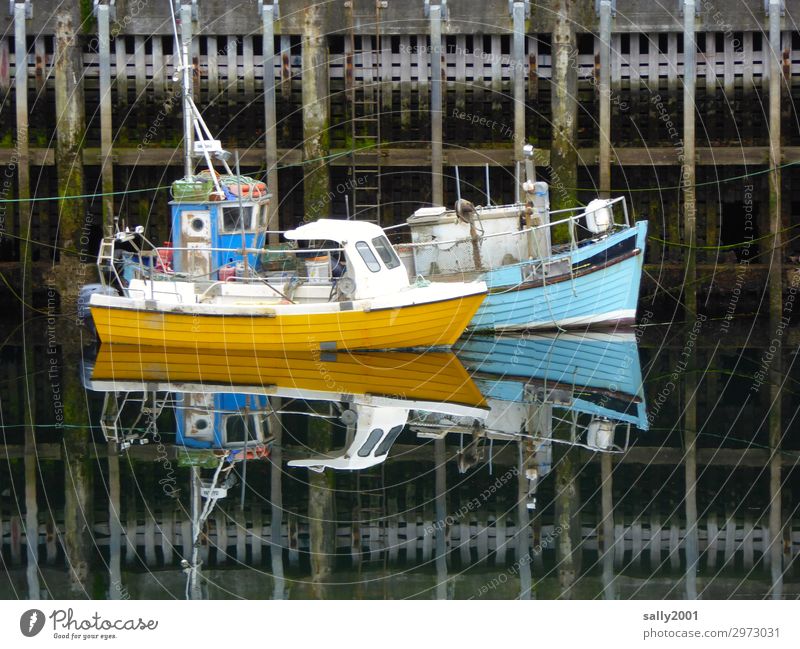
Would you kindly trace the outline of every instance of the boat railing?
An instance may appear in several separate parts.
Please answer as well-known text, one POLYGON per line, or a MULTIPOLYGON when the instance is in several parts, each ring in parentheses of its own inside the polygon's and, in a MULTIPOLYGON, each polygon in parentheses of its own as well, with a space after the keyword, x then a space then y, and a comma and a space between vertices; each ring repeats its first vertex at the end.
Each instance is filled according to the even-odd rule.
MULTIPOLYGON (((478 230, 478 237, 482 240, 492 239, 500 237, 523 237, 531 233, 551 230, 567 224, 569 231, 571 249, 577 246, 578 241, 575 231, 575 226, 583 227, 578 223, 589 214, 611 207, 613 215, 613 206, 621 203, 624 217, 624 224, 613 223, 618 227, 630 227, 630 223, 624 196, 609 201, 605 206, 587 211, 585 207, 568 208, 549 212, 550 215, 574 213, 564 218, 539 225, 529 226, 520 229, 483 234, 478 230)), ((472 237, 464 237, 456 239, 416 242, 396 244, 405 248, 417 248, 434 245, 438 247, 451 246, 472 242, 472 237)), ((480 214, 480 208, 478 208, 478 214, 480 214)))

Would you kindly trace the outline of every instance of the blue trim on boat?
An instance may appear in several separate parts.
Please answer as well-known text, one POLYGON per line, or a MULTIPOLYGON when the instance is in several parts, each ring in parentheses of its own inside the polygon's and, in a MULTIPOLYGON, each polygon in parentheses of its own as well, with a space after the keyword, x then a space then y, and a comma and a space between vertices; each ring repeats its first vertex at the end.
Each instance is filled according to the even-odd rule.
POLYGON ((634 226, 617 232, 567 253, 561 257, 554 256, 552 260, 569 259, 572 273, 545 282, 527 283, 522 279, 533 262, 518 263, 491 270, 483 277, 491 291, 469 325, 472 330, 490 330, 561 327, 565 328, 592 325, 612 325, 624 320, 634 320, 637 307, 647 233, 647 222, 641 221, 634 226))

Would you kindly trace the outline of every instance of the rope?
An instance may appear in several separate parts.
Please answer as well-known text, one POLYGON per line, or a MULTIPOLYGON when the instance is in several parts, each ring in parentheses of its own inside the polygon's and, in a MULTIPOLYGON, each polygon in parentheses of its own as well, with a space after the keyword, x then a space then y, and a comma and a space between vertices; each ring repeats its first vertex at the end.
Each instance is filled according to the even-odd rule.
MULTIPOLYGON (((171 184, 147 188, 101 193, 39 197, 8 199, 0 199, 0 203, 20 203, 50 201, 56 201, 74 199, 85 199, 150 192, 155 192, 171 189, 171 184)), ((332 160, 337 158, 351 155, 369 147, 359 147, 359 148, 301 161, 296 163, 277 165, 273 168, 280 169, 291 168, 326 160, 332 160)), ((270 168, 262 168, 250 173, 257 174, 266 173, 270 168)))
MULTIPOLYGON (((766 169, 717 180, 683 185, 665 187, 631 188, 611 188, 612 192, 626 193, 656 191, 680 190, 689 187, 699 187, 711 185, 718 185, 759 175, 767 174, 780 169, 800 164, 800 161, 793 161, 766 169)), ((112 192, 44 197, 35 197, 24 199, 0 199, 0 203, 16 203, 67 200, 72 199, 82 199, 160 191, 169 189, 172 185, 164 185, 155 187, 112 192)), ((267 173, 271 168, 282 169, 298 167, 317 162, 347 156, 373 147, 366 146, 309 159, 294 163, 279 165, 269 168, 262 168, 250 173, 255 174, 267 173)), ((566 190, 596 192, 598 188, 565 187, 566 190)))

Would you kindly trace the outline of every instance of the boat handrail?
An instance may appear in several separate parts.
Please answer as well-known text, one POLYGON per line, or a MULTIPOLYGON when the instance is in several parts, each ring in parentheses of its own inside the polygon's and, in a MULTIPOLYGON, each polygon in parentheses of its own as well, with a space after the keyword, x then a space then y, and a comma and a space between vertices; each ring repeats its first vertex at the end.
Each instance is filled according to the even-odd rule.
MULTIPOLYGON (((540 225, 527 227, 516 230, 506 231, 480 235, 480 239, 486 239, 498 237, 518 236, 530 233, 534 231, 543 230, 565 224, 575 223, 586 215, 587 211, 582 211, 581 213, 570 217, 540 225)), ((457 239, 428 241, 395 244, 407 248, 414 248, 434 245, 441 246, 472 241, 470 237, 465 237, 457 239)), ((566 210, 560 210, 557 212, 550 212, 551 214, 569 211, 575 211, 575 208, 569 208, 566 210)), ((603 208, 598 208, 588 213, 596 211, 603 208)), ((621 198, 614 201, 623 200, 621 198)), ((629 227, 626 222, 625 226, 629 227)), ((619 226, 622 224, 614 224, 619 226)))

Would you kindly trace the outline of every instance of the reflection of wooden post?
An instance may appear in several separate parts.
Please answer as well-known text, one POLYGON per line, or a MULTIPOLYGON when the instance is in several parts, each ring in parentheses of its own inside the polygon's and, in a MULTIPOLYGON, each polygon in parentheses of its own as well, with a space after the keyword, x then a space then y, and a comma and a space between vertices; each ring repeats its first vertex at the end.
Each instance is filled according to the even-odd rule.
POLYGON ((614 568, 613 564, 615 544, 614 522, 612 456, 608 453, 601 453, 601 496, 602 518, 601 528, 603 537, 602 556, 602 578, 604 595, 604 599, 617 599, 618 595, 614 575, 614 568))
POLYGON ((65 413, 63 434, 65 477, 65 507, 63 545, 70 572, 72 594, 86 596, 91 593, 90 565, 94 544, 92 538, 92 466, 90 456, 90 429, 83 387, 80 382, 77 369, 80 365, 80 349, 78 340, 68 340, 62 347, 62 365, 60 376, 50 380, 61 382, 63 404, 73 404, 65 413))
MULTIPOLYGON (((769 415, 769 441, 771 454, 769 466, 770 503, 769 510, 769 549, 765 548, 770 569, 771 581, 771 598, 776 599, 783 599, 783 534, 781 492, 781 433, 780 410, 780 391, 777 384, 773 383, 774 400, 769 415)), ((781 381, 782 377, 773 370, 773 381, 781 381)))
MULTIPOLYGON (((38 553, 39 526, 38 521, 37 490, 37 458, 35 434, 33 424, 29 413, 35 410, 33 404, 29 402, 24 409, 26 422, 25 431, 24 463, 26 512, 25 519, 25 530, 27 553, 27 567, 26 571, 29 599, 36 600, 41 599, 39 582, 38 553)), ((29 399, 34 398, 29 390, 29 399)))
MULTIPOLYGON (((309 472, 309 502, 308 509, 309 543, 313 595, 321 599, 325 598, 328 583, 332 575, 336 548, 336 527, 334 506, 335 478, 333 470, 327 470, 323 473, 309 472)), ((308 444, 310 450, 323 454, 330 449, 331 426, 328 420, 313 416, 309 421, 308 444)))
POLYGON ((694 373, 690 371, 685 376, 685 399, 686 407, 684 419, 685 475, 685 506, 686 526, 684 540, 684 544, 686 564, 686 599, 697 599, 697 570, 699 559, 699 548, 697 522, 697 459, 696 436, 696 382, 694 373))
MULTIPOLYGON (((517 553, 516 560, 519 571, 520 587, 520 599, 532 599, 532 575, 531 566, 533 557, 531 555, 533 551, 530 542, 531 534, 529 510, 527 506, 528 500, 529 483, 527 476, 528 461, 533 459, 532 448, 528 447, 525 441, 518 442, 517 484, 518 488, 517 499, 518 534, 517 543, 517 553)), ((535 551, 542 552, 541 547, 535 551)))
POLYGON ((556 483, 555 524, 561 531, 557 532, 556 545, 556 555, 561 598, 568 599, 573 597, 572 590, 580 572, 581 562, 580 493, 576 471, 579 458, 579 449, 568 446, 561 456, 555 461, 556 483))
MULTIPOLYGON (((269 418, 270 433, 275 441, 272 447, 270 474, 270 497, 271 519, 270 523, 271 531, 270 536, 271 540, 270 555, 274 584, 273 593, 273 599, 284 599, 286 595, 283 561, 282 518, 283 511, 282 492, 282 424, 280 415, 276 414, 280 407, 280 398, 273 397, 269 400, 273 413, 269 418)), ((260 539, 254 539, 254 542, 261 543, 260 539)))
POLYGON ((110 441, 107 445, 108 460, 109 534, 109 572, 110 576, 109 599, 121 599, 124 591, 121 576, 121 553, 122 527, 120 517, 121 509, 120 490, 120 464, 116 443, 110 441))
POLYGON ((437 579, 436 598, 441 600, 450 598, 451 585, 448 580, 446 536, 447 532, 445 521, 447 514, 446 497, 447 493, 446 468, 446 451, 444 439, 436 439, 434 443, 435 473, 435 508, 436 512, 435 519, 438 523, 435 533, 435 558, 437 579))

